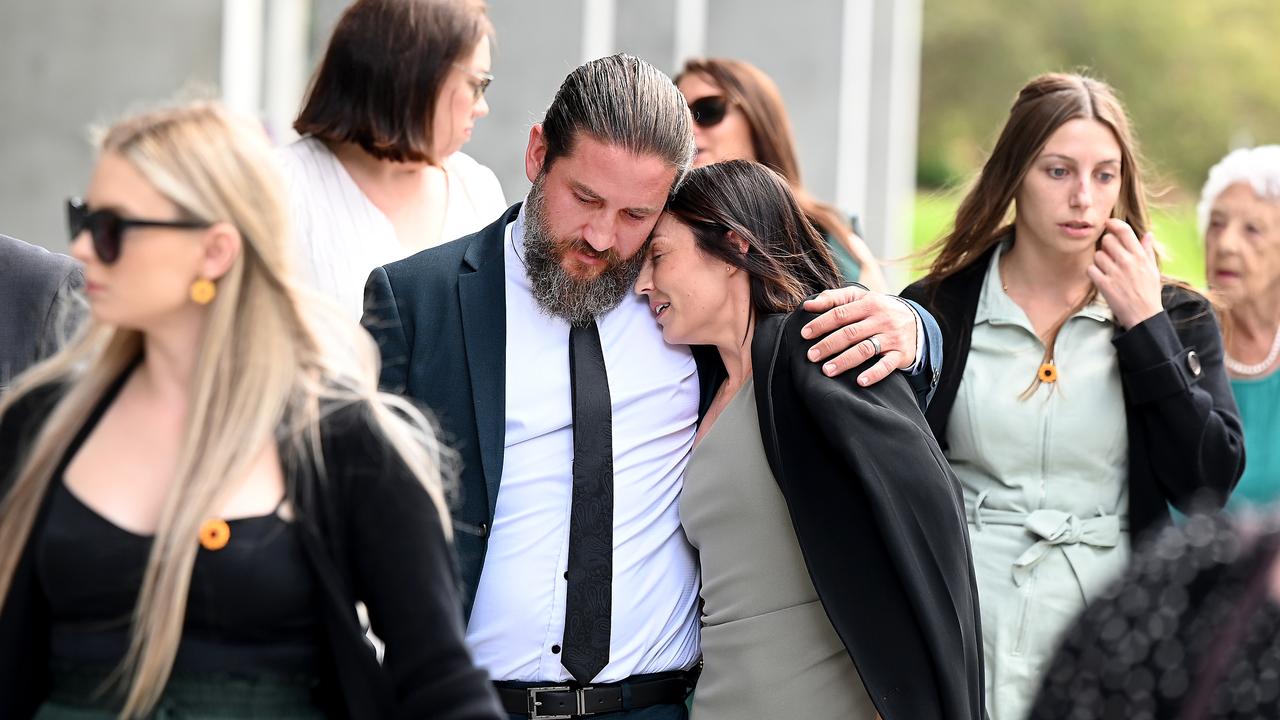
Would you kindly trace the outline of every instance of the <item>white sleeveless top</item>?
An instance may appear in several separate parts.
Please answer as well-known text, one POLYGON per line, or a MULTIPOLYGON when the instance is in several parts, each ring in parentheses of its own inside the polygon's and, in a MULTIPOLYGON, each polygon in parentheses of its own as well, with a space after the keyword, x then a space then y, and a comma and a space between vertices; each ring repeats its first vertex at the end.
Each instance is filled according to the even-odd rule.
MULTIPOLYGON (((296 241, 300 278, 324 296, 336 302, 358 320, 362 313, 364 285, 371 271, 377 267, 403 258, 407 254, 397 237, 392 223, 364 194, 341 163, 320 140, 307 136, 276 150, 284 179, 296 241)), ((441 243, 475 232, 498 218, 507 206, 495 173, 460 151, 447 158, 444 164, 448 180, 448 199, 441 243)))

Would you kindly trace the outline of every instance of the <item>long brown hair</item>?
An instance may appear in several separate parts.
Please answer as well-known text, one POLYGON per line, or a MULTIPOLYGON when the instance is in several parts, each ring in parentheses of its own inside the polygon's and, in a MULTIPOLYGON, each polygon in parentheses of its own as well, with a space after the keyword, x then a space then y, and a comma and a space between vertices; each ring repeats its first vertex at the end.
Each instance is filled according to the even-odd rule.
POLYGON ((834 237, 843 237, 853 232, 849 219, 832 205, 817 200, 806 190, 801 179, 794 136, 784 102, 776 85, 768 75, 749 62, 725 58, 689 59, 675 81, 677 85, 686 74, 701 75, 720 88, 729 102, 741 109, 748 122, 756 161, 778 172, 788 183, 796 201, 806 217, 822 231, 834 237))
POLYGON ((1053 133, 1068 121, 1079 119, 1096 120, 1111 129, 1121 150, 1120 192, 1112 216, 1124 220, 1140 238, 1150 226, 1137 146, 1122 105, 1111 88, 1102 81, 1079 74, 1049 73, 1034 78, 1021 89, 992 152, 976 182, 958 207, 953 231, 930 247, 927 253, 938 252, 925 279, 934 284, 972 264, 1013 228, 1010 213, 1015 195, 1029 169, 1053 133))
MULTIPOLYGON (((1140 239, 1150 226, 1138 150, 1125 112, 1113 89, 1102 81, 1079 74, 1049 73, 1034 78, 1020 90, 993 150, 977 180, 958 207, 953 230, 925 251, 925 255, 937 254, 923 282, 936 288, 940 281, 972 265, 1014 228, 1011 215, 1014 198, 1031 166, 1055 131, 1073 119, 1095 120, 1110 129, 1121 150, 1120 191, 1111 216, 1126 221, 1140 239)), ((1084 298, 1062 316, 1043 338, 1045 363, 1053 358, 1056 339, 1066 320, 1096 298, 1096 288, 1091 288, 1084 298)), ((1033 393, 1041 381, 1038 373, 1023 396, 1033 393)))
POLYGON ((437 164, 445 159, 434 157, 433 120, 441 89, 456 66, 486 37, 494 34, 482 0, 358 0, 343 13, 333 32, 323 58, 312 79, 304 104, 292 127, 299 133, 332 142, 354 142, 375 158, 403 162, 425 162, 437 164))
POLYGON ((668 203, 666 211, 691 229, 700 251, 745 271, 750 279, 752 312, 773 313, 790 311, 809 295, 839 284, 839 270, 828 247, 805 216, 785 179, 772 169, 748 160, 733 160, 693 169, 668 203), (736 242, 728 237, 729 230, 748 245, 744 254, 736 242))

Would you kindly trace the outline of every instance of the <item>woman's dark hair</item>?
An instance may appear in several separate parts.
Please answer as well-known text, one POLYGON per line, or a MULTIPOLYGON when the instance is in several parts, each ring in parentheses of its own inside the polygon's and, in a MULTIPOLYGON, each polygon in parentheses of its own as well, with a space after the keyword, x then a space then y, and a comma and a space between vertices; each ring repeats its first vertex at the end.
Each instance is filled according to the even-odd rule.
POLYGON ((849 219, 832 205, 818 201, 807 192, 802 181, 794 136, 784 102, 776 85, 768 75, 749 62, 725 58, 689 59, 674 80, 678 84, 683 77, 690 74, 702 76, 721 89, 727 101, 741 109, 749 127, 755 160, 780 173, 788 182, 797 202, 811 222, 821 231, 839 239, 853 233, 849 219))
POLYGON ((799 206, 785 178, 761 164, 744 160, 735 160, 693 169, 669 201, 666 211, 692 231, 700 251, 745 271, 750 279, 752 310, 764 314, 792 311, 807 296, 842 283, 837 265, 828 247, 799 206), (740 241, 747 243, 746 253, 739 247, 740 241))
POLYGON ((476 48, 482 38, 493 34, 482 0, 357 0, 340 17, 293 128, 299 133, 331 142, 354 142, 376 158, 404 162, 438 162, 444 159, 434 157, 432 130, 436 104, 441 89, 454 67, 476 48))

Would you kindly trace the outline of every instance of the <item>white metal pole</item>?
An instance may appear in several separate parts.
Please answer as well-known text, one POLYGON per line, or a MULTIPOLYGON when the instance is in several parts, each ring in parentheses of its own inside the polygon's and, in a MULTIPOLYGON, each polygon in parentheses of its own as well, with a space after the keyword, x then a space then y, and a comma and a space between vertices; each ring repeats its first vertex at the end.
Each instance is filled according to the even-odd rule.
MULTIPOLYGON (((871 114, 876 111, 871 102, 874 36, 873 0, 844 0, 842 16, 842 36, 837 107, 838 111, 836 146, 836 206, 846 211, 855 211, 862 215, 864 228, 868 227, 867 219, 869 210, 868 180, 871 134, 871 114)), ((865 238, 879 257, 885 250, 872 238, 865 238)))
POLYGON ((582 62, 584 62, 613 54, 616 50, 616 0, 583 0, 582 62))
POLYGON ((223 11, 221 41, 221 85, 223 102, 230 109, 247 114, 258 115, 260 108, 262 79, 264 0, 223 0, 223 11))
POLYGON ((312 0, 270 0, 267 17, 265 120, 270 136, 278 143, 287 142, 297 137, 291 126, 298 112, 308 77, 307 50, 312 0))
POLYGON ((705 56, 708 5, 707 0, 676 0, 675 9, 675 42, 673 64, 674 71, 678 73, 687 59, 705 56))

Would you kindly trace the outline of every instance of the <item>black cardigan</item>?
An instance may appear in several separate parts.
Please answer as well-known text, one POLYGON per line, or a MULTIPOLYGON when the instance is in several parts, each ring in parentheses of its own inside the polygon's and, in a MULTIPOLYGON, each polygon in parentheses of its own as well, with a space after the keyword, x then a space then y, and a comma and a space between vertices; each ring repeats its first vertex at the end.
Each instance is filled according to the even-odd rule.
MULTIPOLYGON (((433 501, 384 440, 373 431, 367 408, 349 405, 327 415, 321 424, 321 441, 326 473, 320 480, 312 470, 285 466, 286 487, 296 511, 302 545, 323 597, 318 598, 329 652, 322 678, 330 683, 324 689, 335 705, 326 709, 331 716, 367 719, 432 717, 462 720, 502 718, 486 673, 473 665, 465 648, 453 557, 433 501), (385 664, 380 667, 364 636, 354 609, 357 601, 366 603, 373 631, 386 642, 385 664)), ((35 573, 34 544, 29 541, 0 615, 0 718, 29 718, 49 694, 50 617, 35 573)), ((21 458, 61 394, 57 389, 41 388, 24 397, 0 419, 0 487, 7 491, 21 458)), ((49 506, 47 493, 31 537, 37 536, 49 506)))
POLYGON ((753 374, 762 439, 771 469, 785 499, 808 570, 823 607, 854 662, 876 708, 886 720, 979 720, 983 711, 982 648, 976 585, 958 483, 929 431, 910 384, 900 371, 871 387, 859 387, 854 380, 867 366, 832 379, 804 355, 812 343, 800 337, 801 326, 816 315, 800 311, 764 317, 757 324, 752 344, 753 374))
MULTIPOLYGON (((1243 428, 1223 364, 1223 348, 1219 326, 1210 303, 1201 295, 1176 285, 1167 285, 1162 292, 1164 311, 1114 336, 1126 411, 1129 448, 1129 532, 1134 538, 1170 519, 1168 503, 1185 512, 1203 508, 1204 502, 1221 508, 1244 470, 1243 428)), ((937 440, 945 449, 947 424, 965 368, 979 299, 994 247, 962 270, 936 284, 919 281, 901 293, 925 306, 937 318, 943 334, 943 367, 938 387, 926 414, 937 440)))

